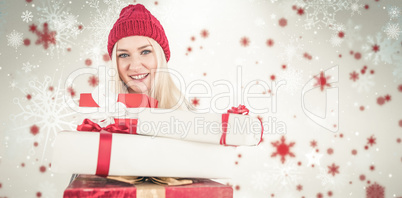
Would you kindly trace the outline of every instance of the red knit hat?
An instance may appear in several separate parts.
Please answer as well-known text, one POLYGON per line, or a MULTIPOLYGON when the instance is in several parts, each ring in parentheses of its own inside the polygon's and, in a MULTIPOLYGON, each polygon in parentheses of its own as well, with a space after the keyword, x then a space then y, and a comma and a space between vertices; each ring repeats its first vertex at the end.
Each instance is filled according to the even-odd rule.
POLYGON ((167 61, 169 61, 170 55, 170 51, 168 41, 163 28, 160 23, 144 6, 140 4, 134 5, 128 5, 127 7, 123 8, 118 19, 111 30, 109 34, 108 41, 108 51, 110 58, 112 55, 112 51, 115 43, 119 40, 125 37, 132 36, 136 35, 149 37, 155 40, 161 46, 164 51, 167 61))

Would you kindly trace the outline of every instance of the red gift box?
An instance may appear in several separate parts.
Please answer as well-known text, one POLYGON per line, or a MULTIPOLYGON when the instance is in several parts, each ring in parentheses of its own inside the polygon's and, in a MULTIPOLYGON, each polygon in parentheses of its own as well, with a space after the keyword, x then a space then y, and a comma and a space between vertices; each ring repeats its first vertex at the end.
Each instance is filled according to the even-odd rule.
POLYGON ((233 190, 230 186, 218 183, 208 179, 194 179, 192 184, 173 186, 153 184, 148 182, 137 184, 134 185, 118 181, 107 179, 108 178, 92 175, 79 175, 67 188, 64 192, 64 198, 79 198, 83 197, 96 198, 117 197, 148 198, 142 195, 149 195, 149 197, 155 197, 156 191, 159 190, 165 191, 162 196, 156 196, 159 198, 209 198, 233 198, 233 190))

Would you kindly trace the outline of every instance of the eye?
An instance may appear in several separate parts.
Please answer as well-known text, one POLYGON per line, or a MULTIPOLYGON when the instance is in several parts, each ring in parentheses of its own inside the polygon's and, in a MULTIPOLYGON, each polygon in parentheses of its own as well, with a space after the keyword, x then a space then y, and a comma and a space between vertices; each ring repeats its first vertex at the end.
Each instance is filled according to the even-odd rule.
POLYGON ((141 55, 145 55, 151 53, 151 51, 149 50, 143 50, 141 53, 141 55))
POLYGON ((120 58, 125 58, 129 56, 128 54, 124 53, 121 54, 117 56, 120 58))

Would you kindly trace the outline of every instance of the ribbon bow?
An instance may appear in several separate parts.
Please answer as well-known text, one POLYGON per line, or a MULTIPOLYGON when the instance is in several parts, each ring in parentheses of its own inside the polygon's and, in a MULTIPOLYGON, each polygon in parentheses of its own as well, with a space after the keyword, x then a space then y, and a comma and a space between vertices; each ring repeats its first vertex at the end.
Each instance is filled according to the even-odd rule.
MULTIPOLYGON (((227 128, 229 116, 230 113, 235 114, 248 115, 249 113, 249 109, 246 108, 245 105, 240 105, 237 107, 233 107, 226 112, 228 113, 222 114, 222 135, 220 140, 220 144, 225 146, 229 146, 226 143, 227 128)), ((262 140, 263 130, 263 125, 261 120, 260 119, 261 124, 261 128, 262 128, 260 140, 258 144, 260 144, 262 140)))
POLYGON ((227 111, 227 113, 231 113, 238 114, 247 115, 249 114, 249 110, 244 106, 246 105, 240 105, 237 107, 233 107, 227 111))
POLYGON ((111 154, 112 140, 112 133, 126 133, 130 134, 130 131, 128 127, 124 125, 120 125, 110 124, 105 127, 101 127, 96 123, 95 123, 88 119, 84 119, 83 123, 82 124, 77 126, 77 131, 79 131, 100 132, 100 136, 98 154, 98 159, 97 164, 96 175, 105 176, 107 176, 109 171, 111 154))
POLYGON ((177 178, 171 177, 146 177, 128 176, 107 176, 107 179, 110 179, 119 181, 131 184, 136 184, 146 182, 148 181, 159 185, 171 185, 173 186, 178 185, 182 185, 189 184, 193 183, 193 181, 188 179, 177 178))

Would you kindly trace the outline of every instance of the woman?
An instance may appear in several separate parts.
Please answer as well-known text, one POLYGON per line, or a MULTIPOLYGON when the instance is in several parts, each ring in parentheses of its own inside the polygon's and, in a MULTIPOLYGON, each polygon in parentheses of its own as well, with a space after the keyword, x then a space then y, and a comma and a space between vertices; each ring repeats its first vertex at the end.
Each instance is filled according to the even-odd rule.
MULTIPOLYGON (((167 69, 167 63, 170 57, 169 45, 163 28, 158 20, 140 3, 135 5, 130 5, 122 9, 119 17, 110 32, 108 40, 108 52, 111 59, 113 69, 117 69, 119 75, 114 75, 114 81, 115 83, 111 89, 118 93, 138 93, 145 94, 158 100, 158 108, 170 109, 191 110, 195 109, 186 99, 173 82, 167 69)), ((73 174, 70 183, 79 175, 73 174)))
POLYGON ((186 100, 184 96, 174 83, 167 69, 167 63, 170 57, 169 45, 163 28, 158 20, 140 3, 135 5, 130 5, 122 9, 119 17, 110 32, 108 40, 108 52, 112 62, 112 67, 117 69, 119 76, 115 75, 115 80, 114 90, 118 93, 142 93, 158 100, 158 107, 166 109, 194 110, 194 107, 186 100))

